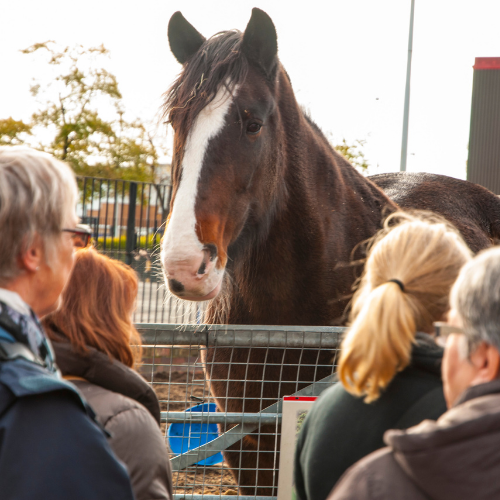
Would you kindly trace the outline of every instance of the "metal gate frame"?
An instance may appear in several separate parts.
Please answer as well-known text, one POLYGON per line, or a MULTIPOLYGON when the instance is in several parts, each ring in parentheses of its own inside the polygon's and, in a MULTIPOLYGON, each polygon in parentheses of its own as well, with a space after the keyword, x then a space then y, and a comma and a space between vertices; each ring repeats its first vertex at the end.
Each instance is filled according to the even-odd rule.
MULTIPOLYGON (((348 329, 344 327, 319 327, 240 325, 188 325, 166 324, 135 324, 141 336, 145 347, 200 346, 209 347, 315 348, 333 350, 339 348, 343 333, 348 329)), ((282 399, 257 413, 235 413, 183 412, 171 411, 161 412, 161 421, 168 423, 237 424, 214 440, 171 459, 172 471, 179 471, 216 454, 241 440, 245 436, 256 431, 261 425, 280 423, 282 416, 282 399)), ((332 374, 292 394, 296 396, 317 396, 336 381, 336 375, 332 374)), ((221 495, 187 494, 175 494, 173 500, 210 500, 221 499, 221 495)), ((276 500, 277 497, 251 496, 238 496, 238 500, 276 500)))

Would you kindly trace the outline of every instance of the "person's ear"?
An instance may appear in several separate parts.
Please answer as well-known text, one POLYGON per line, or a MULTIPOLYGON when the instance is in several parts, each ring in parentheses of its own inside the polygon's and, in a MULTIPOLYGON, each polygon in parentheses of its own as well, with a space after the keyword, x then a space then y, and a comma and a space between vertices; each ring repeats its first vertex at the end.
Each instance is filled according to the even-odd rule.
POLYGON ((32 243, 18 258, 19 263, 20 267, 28 272, 34 273, 38 271, 39 267, 43 264, 44 260, 44 253, 41 238, 36 234, 32 243))
POLYGON ((499 377, 500 365, 500 352, 493 346, 484 342, 482 342, 474 351, 470 356, 470 361, 475 367, 477 371, 471 385, 476 385, 489 382, 499 377))

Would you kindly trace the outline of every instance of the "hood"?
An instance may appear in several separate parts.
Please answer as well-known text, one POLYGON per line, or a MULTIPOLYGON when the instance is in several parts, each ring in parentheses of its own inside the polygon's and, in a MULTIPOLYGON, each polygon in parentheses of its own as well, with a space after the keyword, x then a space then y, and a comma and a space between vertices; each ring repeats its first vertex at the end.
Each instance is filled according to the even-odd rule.
POLYGON ((412 349, 410 367, 415 367, 429 372, 441 378, 441 364, 444 351, 442 347, 440 347, 428 333, 417 332, 415 336, 415 341, 412 349))
POLYGON ((131 398, 145 406, 156 421, 160 424, 160 409, 158 400, 155 393, 148 383, 134 370, 116 360, 112 360, 105 354, 87 345, 88 353, 84 354, 75 351, 69 342, 52 342, 52 343, 56 356, 56 362, 63 375, 81 377, 91 383, 131 398))
POLYGON ((470 388, 464 393, 456 406, 447 412, 436 422, 428 420, 406 431, 391 430, 387 432, 384 438, 386 442, 393 450, 395 459, 409 477, 433 500, 482 500, 500 498, 500 379, 495 381, 470 388))

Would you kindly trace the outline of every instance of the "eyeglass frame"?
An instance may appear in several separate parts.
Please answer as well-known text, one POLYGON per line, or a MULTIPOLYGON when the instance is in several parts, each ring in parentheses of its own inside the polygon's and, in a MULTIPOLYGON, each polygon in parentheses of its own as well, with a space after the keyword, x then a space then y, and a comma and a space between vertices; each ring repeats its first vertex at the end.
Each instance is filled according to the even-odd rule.
POLYGON ((465 330, 461 327, 455 326, 445 322, 434 322, 433 325, 434 329, 435 337, 446 337, 453 333, 465 334, 465 330))
POLYGON ((61 232, 65 232, 72 233, 72 240, 74 236, 81 236, 86 238, 86 244, 81 248, 86 248, 90 246, 92 235, 86 231, 77 228, 73 229, 63 228, 61 232))
POLYGON ((465 330, 461 327, 455 326, 445 322, 433 322, 434 332, 434 337, 436 341, 441 347, 445 347, 447 337, 452 334, 465 334, 465 330))

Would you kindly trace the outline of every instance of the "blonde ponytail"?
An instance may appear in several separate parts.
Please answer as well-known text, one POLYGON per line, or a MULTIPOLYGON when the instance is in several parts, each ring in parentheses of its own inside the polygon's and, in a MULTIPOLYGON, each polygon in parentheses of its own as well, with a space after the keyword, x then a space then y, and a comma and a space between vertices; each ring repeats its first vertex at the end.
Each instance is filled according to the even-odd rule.
POLYGON ((342 343, 338 374, 345 389, 353 395, 362 396, 367 403, 376 400, 398 372, 407 367, 410 362, 416 331, 430 332, 434 321, 440 320, 448 309, 448 293, 461 267, 471 256, 471 252, 455 229, 445 221, 433 215, 414 215, 397 213, 389 217, 382 232, 376 237, 369 253, 360 286, 354 297, 349 330, 342 343), (399 224, 394 226, 396 220, 399 224))
POLYGON ((380 396, 380 390, 385 388, 397 372, 405 368, 410 362, 412 345, 415 333, 415 322, 412 311, 407 298, 396 283, 388 282, 371 291, 350 329, 343 343, 338 372, 340 379, 349 392, 358 396, 365 396, 365 402, 372 402, 380 396))

